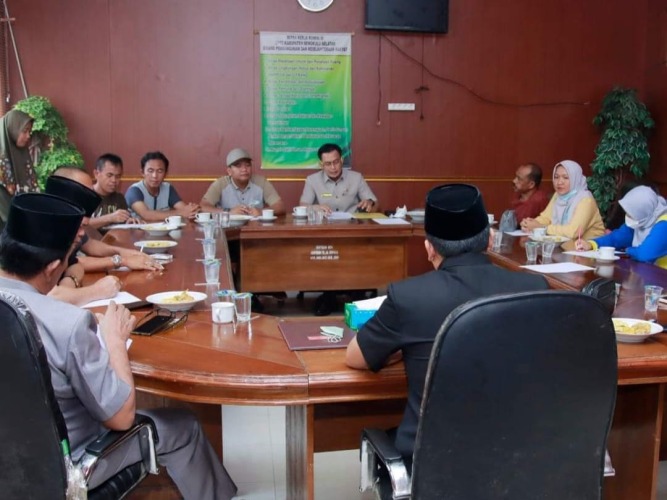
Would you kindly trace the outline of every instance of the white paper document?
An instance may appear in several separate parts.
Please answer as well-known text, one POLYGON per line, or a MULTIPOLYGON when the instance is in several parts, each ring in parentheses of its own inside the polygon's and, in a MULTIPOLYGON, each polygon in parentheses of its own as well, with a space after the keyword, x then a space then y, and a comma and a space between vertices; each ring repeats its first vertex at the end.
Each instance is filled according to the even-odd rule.
POLYGON ((565 254, 583 257, 590 258, 597 258, 598 256, 598 251, 596 250, 591 250, 587 251, 568 251, 562 252, 565 254))
POLYGON ((403 219, 399 218, 384 218, 380 219, 373 219, 373 221, 379 224, 384 225, 409 225, 411 224, 407 221, 403 219))
POLYGON ((109 230, 116 229, 142 229, 142 224, 130 224, 126 223, 124 224, 114 224, 106 226, 105 229, 109 230))
POLYGON ((504 231, 504 233, 513 236, 527 236, 530 234, 520 230, 515 230, 513 231, 504 231))
POLYGON ((326 215, 326 218, 330 220, 351 220, 353 215, 347 212, 331 212, 330 214, 326 215))
POLYGON ((528 265, 520 266, 526 269, 542 273, 550 274, 551 273, 562 273, 586 271, 596 269, 592 267, 569 262, 563 262, 557 263, 535 265, 528 265))
POLYGON ((101 306, 105 306, 109 304, 112 300, 117 304, 123 304, 135 302, 142 300, 127 292, 121 291, 114 297, 109 299, 105 299, 93 301, 86 304, 81 307, 88 308, 97 307, 101 306))

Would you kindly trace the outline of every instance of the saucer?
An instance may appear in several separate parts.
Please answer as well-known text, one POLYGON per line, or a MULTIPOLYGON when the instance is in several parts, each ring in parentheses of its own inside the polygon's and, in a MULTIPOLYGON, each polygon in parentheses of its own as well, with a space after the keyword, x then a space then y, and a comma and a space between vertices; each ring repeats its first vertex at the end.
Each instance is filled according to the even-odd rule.
POLYGON ((614 256, 610 258, 604 258, 598 256, 594 257, 596 261, 603 263, 606 263, 604 262, 610 263, 620 259, 620 257, 618 256, 614 256))
POLYGON ((279 217, 275 216, 274 216, 272 217, 267 218, 259 217, 257 220, 261 222, 270 222, 275 220, 279 217))
POLYGON ((303 215, 299 215, 293 214, 293 218, 300 219, 305 219, 307 218, 307 214, 303 215))

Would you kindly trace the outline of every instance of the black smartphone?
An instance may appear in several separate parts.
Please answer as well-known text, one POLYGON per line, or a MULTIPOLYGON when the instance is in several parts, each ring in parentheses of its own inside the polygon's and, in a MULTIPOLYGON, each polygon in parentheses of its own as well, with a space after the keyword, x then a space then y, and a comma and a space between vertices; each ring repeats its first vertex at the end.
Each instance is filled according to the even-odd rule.
POLYGON ((128 310, 133 310, 147 307, 151 307, 154 305, 153 304, 147 301, 135 301, 137 302, 126 303, 125 306, 128 310))
POLYGON ((163 315, 155 315, 144 321, 140 324, 135 327, 132 333, 140 335, 145 335, 149 336, 154 334, 162 330, 167 324, 173 320, 173 316, 163 315))

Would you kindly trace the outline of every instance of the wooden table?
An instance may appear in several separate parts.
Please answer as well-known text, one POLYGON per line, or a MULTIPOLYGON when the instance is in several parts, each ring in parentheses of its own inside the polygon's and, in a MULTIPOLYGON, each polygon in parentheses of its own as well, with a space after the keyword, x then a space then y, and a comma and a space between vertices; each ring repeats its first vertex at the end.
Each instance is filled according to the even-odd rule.
MULTIPOLYGON (((229 325, 213 325, 210 320, 210 304, 204 303, 195 309, 184 327, 153 337, 135 337, 129 353, 137 388, 148 393, 193 403, 202 417, 209 436, 221 443, 219 404, 264 404, 286 405, 287 495, 290 499, 313 499, 313 456, 315 452, 358 447, 360 429, 366 426, 390 427, 398 424, 404 407, 406 394, 405 372, 401 363, 388 367, 377 374, 349 369, 344 365, 344 349, 289 352, 278 328, 278 319, 262 315, 235 330, 229 325)), ((605 499, 655 499, 658 452, 664 405, 664 385, 667 380, 667 335, 661 334, 640 345, 619 344, 619 392, 609 447, 618 476, 605 481, 605 499)), ((134 272, 123 278, 127 290, 143 298, 151 292, 189 288, 204 278, 201 263, 195 262, 201 251, 195 228, 187 227, 173 252, 175 259, 163 274, 134 272)), ((643 310, 643 283, 667 283, 664 270, 624 260, 611 268, 612 275, 624 283, 616 315, 635 317, 643 310)), ((518 239, 510 239, 500 253, 491 253, 491 258, 500 265, 516 269, 526 259, 518 239)), ((553 287, 577 289, 597 275, 593 272, 554 276, 549 279, 553 287)), ((231 286, 231 277, 228 270, 221 278, 223 288, 231 286)), ((219 257, 225 258, 223 239, 218 246, 219 257)), ((264 266, 266 273, 274 272, 275 266, 264 266)), ((555 254, 556 261, 570 257, 555 254)), ((667 322, 661 311, 659 320, 667 322)), ((340 478, 349 481, 357 478, 340 478)))
MULTIPOLYGON (((660 334, 641 344, 630 344, 618 343, 618 391, 613 423, 608 446, 616 472, 615 477, 605 479, 604 490, 604 499, 652 499, 656 497, 658 468, 665 401, 665 383, 667 379, 667 334, 660 334)), ((597 262, 591 259, 565 254, 557 250, 551 262, 574 262, 593 267, 593 271, 545 275, 552 288, 570 290, 580 290, 585 284, 598 277, 609 278, 622 285, 619 301, 613 315, 619 317, 655 319, 662 324, 667 324, 667 309, 661 309, 653 316, 645 315, 643 305, 644 285, 657 284, 667 288, 667 271, 656 266, 622 258, 611 264, 597 262)), ((498 251, 489 252, 492 261, 498 265, 513 270, 521 270, 521 266, 527 264, 524 244, 527 239, 504 235, 503 244, 498 251)), ((537 263, 542 263, 540 255, 537 263)))
POLYGON ((387 283, 407 277, 407 243, 412 234, 412 225, 381 225, 369 220, 356 220, 310 224, 288 215, 268 224, 255 221, 243 226, 240 231, 240 271, 241 289, 256 292, 284 290, 327 290, 372 289, 384 287, 387 283))

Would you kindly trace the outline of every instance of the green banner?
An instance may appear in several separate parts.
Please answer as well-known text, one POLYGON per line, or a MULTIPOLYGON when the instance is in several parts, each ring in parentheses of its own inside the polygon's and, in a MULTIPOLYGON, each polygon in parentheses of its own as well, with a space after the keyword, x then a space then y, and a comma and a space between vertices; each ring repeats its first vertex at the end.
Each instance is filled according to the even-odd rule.
POLYGON ((300 169, 309 168, 319 168, 317 150, 323 143, 337 143, 343 151, 344 163, 349 166, 351 149, 351 38, 348 34, 282 33, 260 33, 260 51, 262 102, 262 168, 300 169))

